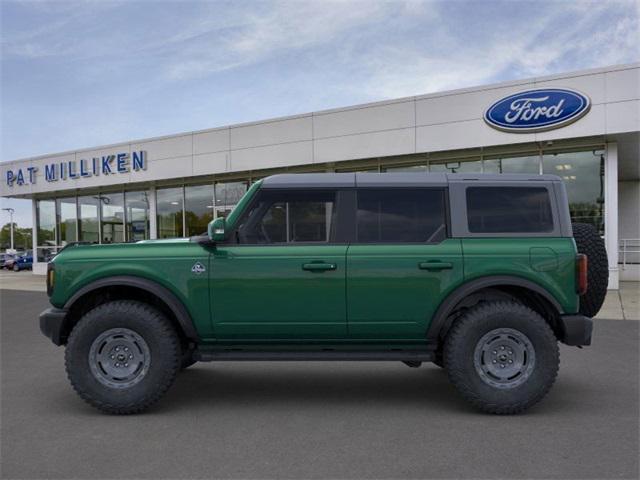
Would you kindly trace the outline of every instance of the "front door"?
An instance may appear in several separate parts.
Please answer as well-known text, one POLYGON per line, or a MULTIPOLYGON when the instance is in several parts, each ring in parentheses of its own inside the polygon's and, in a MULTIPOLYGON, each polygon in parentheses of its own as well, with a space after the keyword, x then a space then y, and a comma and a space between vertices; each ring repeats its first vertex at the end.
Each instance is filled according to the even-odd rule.
POLYGON ((231 243, 217 245, 210 259, 210 290, 215 337, 222 340, 273 341, 292 341, 298 339, 325 339, 346 337, 346 244, 335 243, 335 229, 337 214, 336 191, 322 190, 262 190, 239 222, 239 227, 230 233, 231 243))
POLYGON ((431 317, 446 294, 462 281, 463 265, 460 239, 447 238, 447 230, 445 190, 440 188, 359 189, 357 193, 356 240, 348 249, 347 272, 348 325, 350 337, 364 340, 389 339, 419 341, 424 340, 431 317))

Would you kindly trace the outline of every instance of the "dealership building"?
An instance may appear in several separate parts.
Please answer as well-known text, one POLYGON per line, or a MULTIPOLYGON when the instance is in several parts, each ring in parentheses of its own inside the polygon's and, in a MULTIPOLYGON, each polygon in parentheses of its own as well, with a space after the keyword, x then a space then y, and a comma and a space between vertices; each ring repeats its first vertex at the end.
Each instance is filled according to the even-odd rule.
POLYGON ((113 243, 203 234, 209 221, 230 211, 252 182, 269 175, 284 172, 412 172, 417 176, 427 172, 556 174, 565 180, 573 221, 593 224, 604 237, 609 257, 610 288, 616 289, 620 280, 640 281, 640 63, 608 67, 423 95, 159 137, 16 160, 0 164, 0 196, 33 200, 34 273, 44 273, 46 260, 69 242, 113 243))

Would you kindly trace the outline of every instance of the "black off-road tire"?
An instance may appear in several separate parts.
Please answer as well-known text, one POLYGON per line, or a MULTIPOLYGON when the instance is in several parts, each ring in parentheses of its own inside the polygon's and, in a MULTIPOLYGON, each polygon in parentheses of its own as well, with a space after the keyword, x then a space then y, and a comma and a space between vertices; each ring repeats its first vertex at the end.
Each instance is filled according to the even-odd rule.
POLYGON ((444 352, 444 364, 451 382, 467 401, 482 411, 495 414, 516 414, 526 410, 538 402, 548 393, 556 378, 559 366, 559 351, 556 337, 546 321, 538 314, 522 304, 512 301, 499 301, 483 303, 472 308, 456 321, 445 339, 444 352), (529 356, 529 373, 514 381, 510 387, 490 385, 481 375, 482 366, 492 362, 485 362, 480 366, 476 360, 477 351, 490 333, 499 330, 509 332, 516 332, 526 340, 533 351, 529 356))
POLYGON ((180 368, 181 352, 179 338, 172 324, 161 312, 149 305, 138 301, 123 300, 109 302, 98 306, 84 315, 74 327, 69 337, 65 355, 65 363, 68 377, 73 387, 82 399, 103 412, 114 414, 130 414, 139 413, 149 408, 163 396, 172 384, 180 368), (144 344, 149 357, 145 373, 131 386, 117 388, 105 385, 98 372, 105 372, 96 368, 96 361, 91 366, 92 356, 97 350, 91 348, 102 336, 121 330, 129 332, 137 339, 139 344, 144 344))
POLYGON ((594 317, 600 310, 604 302, 607 291, 609 274, 607 253, 604 242, 592 225, 580 223, 574 223, 572 226, 574 239, 579 253, 586 254, 587 258, 588 286, 586 294, 580 296, 580 305, 579 312, 588 317, 594 317))

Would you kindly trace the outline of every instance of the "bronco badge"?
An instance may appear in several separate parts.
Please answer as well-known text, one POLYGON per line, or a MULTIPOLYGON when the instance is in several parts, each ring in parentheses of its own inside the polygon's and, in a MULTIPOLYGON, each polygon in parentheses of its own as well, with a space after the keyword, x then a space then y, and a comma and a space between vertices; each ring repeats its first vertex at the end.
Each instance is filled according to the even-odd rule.
POLYGON ((204 272, 206 271, 206 269, 202 263, 198 262, 196 262, 192 267, 191 269, 192 273, 199 275, 204 272))

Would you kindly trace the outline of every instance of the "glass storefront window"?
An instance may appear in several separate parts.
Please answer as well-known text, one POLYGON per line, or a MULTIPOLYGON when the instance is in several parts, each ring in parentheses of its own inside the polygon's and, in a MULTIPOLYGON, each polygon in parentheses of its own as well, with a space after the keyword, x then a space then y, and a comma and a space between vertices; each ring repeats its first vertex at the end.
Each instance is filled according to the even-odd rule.
POLYGON ((414 172, 427 172, 429 168, 425 165, 412 165, 410 166, 388 167, 383 170, 386 172, 394 173, 407 172, 411 173, 414 172))
POLYGON ((539 155, 530 155, 532 156, 485 159, 484 162, 484 173, 517 173, 540 174, 540 159, 539 155))
POLYGON ((102 243, 120 243, 124 242, 124 193, 114 193, 112 194, 104 194, 100 195, 101 213, 101 227, 102 243))
POLYGON ((99 196, 84 196, 82 197, 78 197, 78 207, 79 241, 94 243, 99 243, 100 239, 99 232, 98 209, 99 205, 99 196))
POLYGON ((186 236, 200 235, 207 232, 207 225, 213 219, 214 209, 214 190, 213 185, 185 186, 185 210, 186 236))
POLYGON ((595 156, 592 151, 550 154, 543 154, 543 173, 557 175, 564 180, 567 191, 572 221, 591 224, 602 234, 604 233, 604 161, 599 154, 595 156))
POLYGON ((482 173, 482 162, 479 160, 463 161, 431 162, 429 164, 429 172, 452 173, 482 173))
POLYGON ((380 169, 376 166, 363 166, 361 167, 356 167, 340 168, 336 169, 337 174, 338 173, 378 173, 380 169))
POLYGON ((70 197, 68 198, 60 198, 56 200, 58 217, 57 226, 59 234, 58 243, 60 246, 64 246, 69 243, 77 241, 77 206, 75 197, 70 197))
POLYGON ((56 243, 56 203, 52 200, 39 200, 37 203, 37 213, 36 217, 37 225, 36 229, 37 235, 37 244, 39 248, 37 250, 38 261, 44 262, 48 261, 55 252, 56 243))
POLYGON ((150 238, 150 224, 149 201, 149 193, 146 191, 133 191, 129 192, 125 192, 125 217, 126 241, 133 242, 150 238))
POLYGON ((183 187, 177 187, 171 188, 158 189, 156 192, 157 206, 157 222, 158 238, 174 238, 184 236, 183 227, 183 187))
POLYGON ((217 217, 224 217, 229 214, 242 197, 247 192, 247 182, 229 182, 225 183, 215 183, 215 210, 214 215, 217 217))

